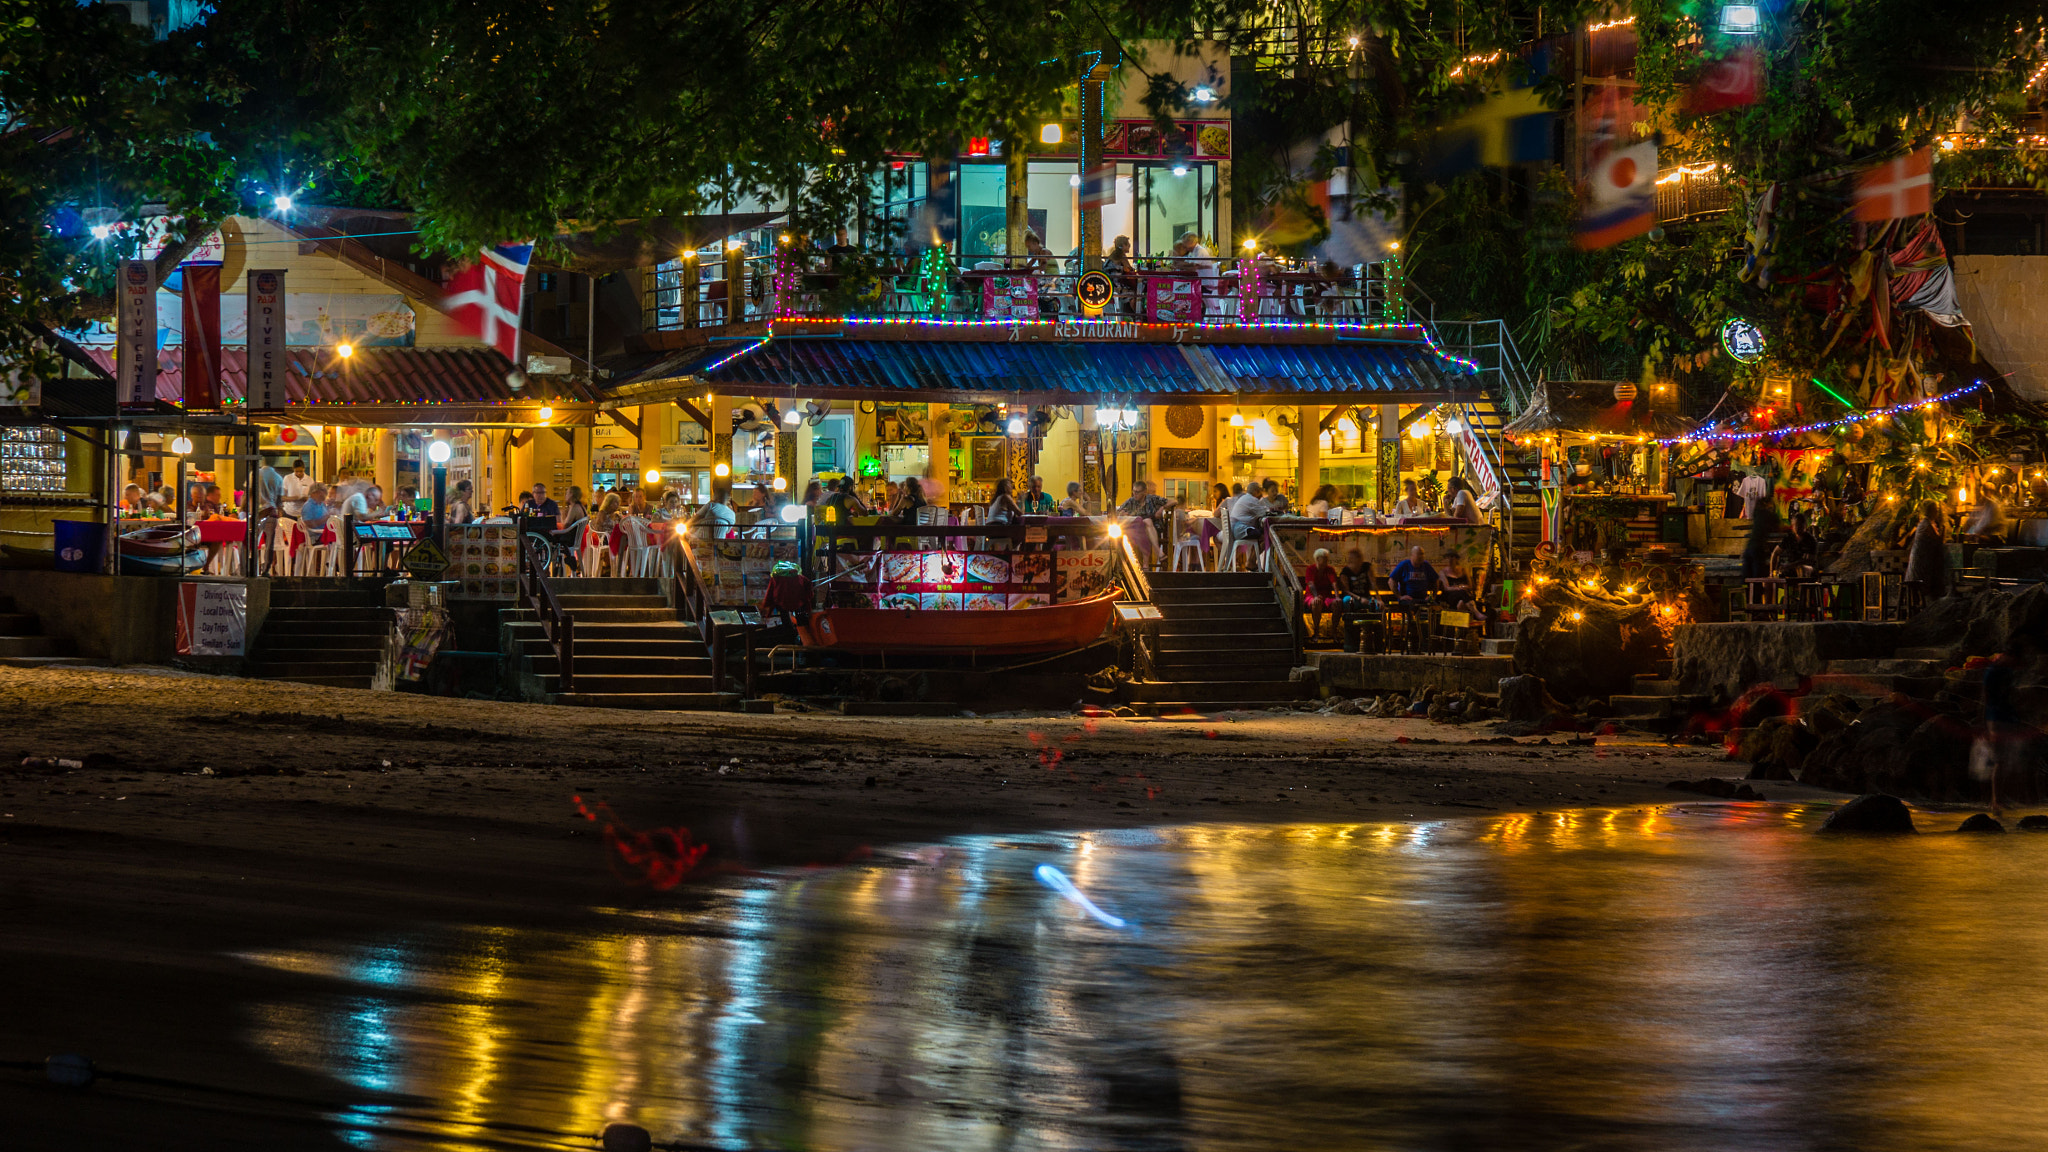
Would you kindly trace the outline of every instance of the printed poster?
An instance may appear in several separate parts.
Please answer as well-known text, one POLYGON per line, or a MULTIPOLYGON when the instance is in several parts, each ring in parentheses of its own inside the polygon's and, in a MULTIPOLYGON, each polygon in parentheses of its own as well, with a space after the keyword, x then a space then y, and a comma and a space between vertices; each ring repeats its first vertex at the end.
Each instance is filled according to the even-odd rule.
POLYGON ((175 645, 178 655, 239 656, 244 654, 246 629, 246 584, 186 581, 180 583, 178 590, 175 645))

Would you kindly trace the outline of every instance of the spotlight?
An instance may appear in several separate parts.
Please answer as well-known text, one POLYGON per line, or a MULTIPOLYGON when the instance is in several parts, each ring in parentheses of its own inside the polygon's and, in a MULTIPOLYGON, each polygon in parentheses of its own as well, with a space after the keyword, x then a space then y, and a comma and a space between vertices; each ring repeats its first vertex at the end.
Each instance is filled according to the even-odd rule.
POLYGON ((273 197, 272 203, 274 208, 277 212, 284 213, 290 212, 293 207, 293 200, 290 195, 280 194, 273 197))
POLYGON ((346 342, 342 342, 336 346, 336 354, 342 358, 346 359, 352 356, 354 351, 352 344, 346 342))
POLYGON ((549 421, 553 418, 554 412, 552 406, 542 406, 539 410, 538 415, 539 419, 544 422, 549 421))

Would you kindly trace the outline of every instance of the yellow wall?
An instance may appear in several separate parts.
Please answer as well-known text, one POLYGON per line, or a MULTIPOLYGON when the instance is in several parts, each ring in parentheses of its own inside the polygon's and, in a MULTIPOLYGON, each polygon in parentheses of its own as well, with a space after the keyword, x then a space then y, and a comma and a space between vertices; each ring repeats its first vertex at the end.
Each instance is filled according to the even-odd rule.
POLYGON ((2018 394, 2037 402, 2048 401, 2048 256, 1959 256, 1954 259, 1958 303, 1984 356, 2007 377, 2018 394))

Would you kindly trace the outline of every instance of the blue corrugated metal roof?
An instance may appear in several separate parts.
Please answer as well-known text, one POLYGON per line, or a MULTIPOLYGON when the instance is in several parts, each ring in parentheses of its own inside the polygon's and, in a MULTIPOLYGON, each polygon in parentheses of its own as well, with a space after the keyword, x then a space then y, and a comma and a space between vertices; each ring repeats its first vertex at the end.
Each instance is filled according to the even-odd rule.
POLYGON ((833 338, 780 337, 749 350, 726 347, 708 354, 685 370, 714 384, 769 386, 803 389, 1103 394, 1286 393, 1433 393, 1451 390, 1469 373, 1424 345, 1403 343, 1177 345, 1161 343, 1026 343, 868 340, 833 338))

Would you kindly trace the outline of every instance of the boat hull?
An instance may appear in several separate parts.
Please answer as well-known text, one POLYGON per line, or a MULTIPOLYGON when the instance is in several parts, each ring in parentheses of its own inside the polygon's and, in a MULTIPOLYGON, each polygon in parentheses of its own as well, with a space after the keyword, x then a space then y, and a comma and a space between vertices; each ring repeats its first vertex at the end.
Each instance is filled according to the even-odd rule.
POLYGON ((1121 591, 1114 588, 1097 596, 1065 604, 995 611, 829 608, 816 611, 800 630, 806 646, 860 653, 1017 654, 1052 652, 1080 648, 1098 638, 1107 626, 1121 591))
POLYGON ((176 557, 199 547, 199 534, 196 527, 155 526, 123 533, 117 539, 118 551, 124 557, 176 557))

